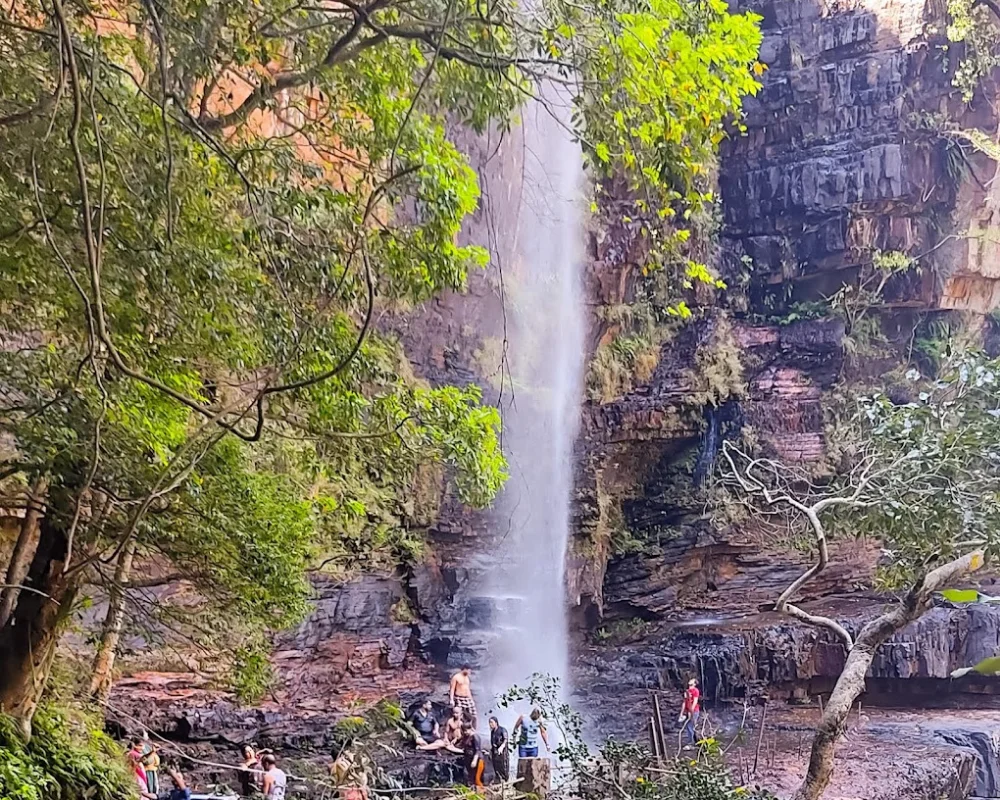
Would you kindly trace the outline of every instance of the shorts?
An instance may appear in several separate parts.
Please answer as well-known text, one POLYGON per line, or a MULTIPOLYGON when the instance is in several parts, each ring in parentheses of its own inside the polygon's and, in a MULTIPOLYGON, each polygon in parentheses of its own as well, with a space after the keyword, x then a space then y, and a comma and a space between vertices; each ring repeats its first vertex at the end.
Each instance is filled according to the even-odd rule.
POLYGON ((477 716, 477 712, 474 700, 471 696, 456 696, 455 701, 456 706, 460 708, 465 713, 475 718, 477 716))
POLYGON ((518 758, 538 758, 538 746, 530 747, 519 745, 518 750, 518 758))

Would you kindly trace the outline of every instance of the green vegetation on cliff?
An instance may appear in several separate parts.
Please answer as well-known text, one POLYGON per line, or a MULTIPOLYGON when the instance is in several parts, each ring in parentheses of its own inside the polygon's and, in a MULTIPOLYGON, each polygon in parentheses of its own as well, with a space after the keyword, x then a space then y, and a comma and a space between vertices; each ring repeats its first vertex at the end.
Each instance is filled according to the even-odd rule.
POLYGON ((267 688, 267 632, 300 619, 308 605, 307 567, 319 560, 346 565, 381 547, 411 554, 408 491, 432 474, 449 480, 463 503, 488 505, 506 479, 496 409, 482 405, 477 387, 427 387, 412 379, 397 345, 373 324, 381 308, 406 306, 464 285, 468 273, 488 260, 481 243, 457 244, 462 221, 478 208, 478 178, 448 134, 448 125, 508 128, 521 102, 546 78, 567 88, 579 109, 575 124, 599 177, 626 180, 643 194, 636 205, 652 222, 682 217, 710 198, 703 176, 726 123, 738 116, 742 96, 756 90, 758 33, 754 15, 730 15, 723 0, 637 0, 540 3, 529 15, 509 3, 368 1, 309 5, 276 1, 126 3, 103 9, 55 0, 28 0, 0 10, 0 361, 3 506, 23 510, 0 598, 0 704, 28 736, 61 635, 95 585, 109 600, 90 693, 107 692, 122 631, 135 630, 154 643, 175 634, 194 640, 251 696, 267 688), (140 590, 178 579, 190 585, 193 602, 179 612, 140 590))

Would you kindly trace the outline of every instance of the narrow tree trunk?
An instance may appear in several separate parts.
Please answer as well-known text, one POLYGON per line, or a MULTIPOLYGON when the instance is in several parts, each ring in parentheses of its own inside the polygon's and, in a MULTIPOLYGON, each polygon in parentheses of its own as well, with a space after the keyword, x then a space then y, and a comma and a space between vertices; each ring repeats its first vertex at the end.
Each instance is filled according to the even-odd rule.
POLYGON ((793 800, 819 800, 829 785, 833 772, 836 743, 844 731, 848 716, 854 703, 864 691, 866 674, 879 647, 894 634, 919 618, 931 607, 933 593, 946 588, 983 565, 983 552, 976 551, 937 568, 925 576, 890 610, 865 625, 849 653, 843 670, 839 677, 814 735, 806 777, 793 800))
POLYGON ((118 557, 113 584, 109 592, 109 607, 102 628, 101 640, 94 661, 92 678, 89 691, 95 699, 106 700, 111 687, 113 670, 124 618, 125 584, 130 580, 135 549, 135 541, 133 537, 126 545, 118 557))
POLYGON ((11 556, 6 575, 5 585, 0 590, 0 628, 4 627, 12 615, 19 593, 19 589, 26 577, 38 544, 39 532, 39 521, 43 512, 43 505, 48 482, 44 476, 36 479, 29 493, 26 512, 21 524, 18 538, 11 556))
POLYGON ((31 721, 47 682, 62 624, 69 615, 73 604, 79 580, 76 575, 65 576, 63 570, 67 549, 66 533, 60 521, 54 522, 50 514, 41 520, 38 544, 20 598, 7 625, 0 630, 0 710, 18 720, 26 739, 30 737, 31 721))
POLYGON ((877 643, 859 640, 849 654, 844 669, 839 677, 814 735, 806 777, 795 800, 818 800, 829 785, 833 772, 836 743, 844 731, 847 719, 854 702, 865 690, 865 676, 872 663, 877 648, 895 631, 890 629, 877 643))

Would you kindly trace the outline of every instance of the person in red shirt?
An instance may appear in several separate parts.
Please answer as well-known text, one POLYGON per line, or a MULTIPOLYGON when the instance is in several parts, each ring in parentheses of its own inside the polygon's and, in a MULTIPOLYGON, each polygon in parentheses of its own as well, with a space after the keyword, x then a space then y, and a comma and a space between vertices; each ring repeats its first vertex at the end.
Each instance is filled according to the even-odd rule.
POLYGON ((688 681, 688 687, 685 692, 682 709, 677 721, 684 726, 684 731, 687 741, 686 749, 690 749, 696 741, 696 729, 700 713, 700 693, 697 680, 693 678, 688 681))

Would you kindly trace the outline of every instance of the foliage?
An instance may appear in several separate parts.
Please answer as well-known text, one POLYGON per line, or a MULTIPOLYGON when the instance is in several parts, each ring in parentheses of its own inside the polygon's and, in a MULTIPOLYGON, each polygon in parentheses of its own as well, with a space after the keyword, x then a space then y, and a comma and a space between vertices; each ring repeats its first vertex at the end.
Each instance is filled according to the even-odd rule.
POLYGON ((996 393, 1000 378, 1000 362, 972 351, 955 354, 943 367, 937 380, 923 384, 915 370, 908 373, 914 399, 899 405, 883 394, 858 398, 858 413, 851 422, 855 442, 864 442, 847 457, 862 457, 880 469, 869 486, 874 503, 862 513, 851 509, 848 519, 838 520, 855 534, 879 537, 892 560, 907 575, 929 563, 948 559, 979 546, 991 557, 1000 550, 998 502, 1000 493, 1000 414, 996 407, 996 393))
POLYGON ((233 657, 232 682, 238 698, 245 703, 253 703, 262 699, 273 684, 274 676, 269 656, 270 652, 266 641, 259 641, 236 648, 233 657))
POLYGON ((594 633, 595 640, 602 643, 610 643, 627 642, 648 633, 653 624, 653 622, 637 617, 627 619, 616 620, 601 626, 594 633))
POLYGON ((789 305, 787 311, 783 314, 772 317, 772 321, 781 326, 789 325, 800 321, 824 318, 831 313, 831 307, 828 300, 812 300, 795 302, 789 305))
POLYGON ((731 398, 742 396, 745 391, 741 353, 741 349, 735 339, 731 322, 724 312, 706 319, 705 334, 699 342, 695 353, 693 369, 687 370, 692 389, 685 397, 685 404, 699 409, 708 406, 716 409, 731 398))
MULTIPOLYGON (((757 78, 765 68, 756 60, 761 38, 757 25, 760 18, 752 13, 730 14, 725 0, 634 0, 603 6, 600 29, 579 25, 579 14, 567 14, 568 25, 553 28, 550 47, 554 53, 586 53, 579 79, 583 89, 579 105, 585 123, 587 156, 597 175, 610 178, 628 176, 635 195, 635 219, 647 220, 646 230, 651 246, 650 261, 654 264, 671 255, 673 245, 687 239, 687 230, 674 229, 667 233, 656 221, 690 216, 691 210, 713 200, 711 189, 704 179, 712 167, 715 147, 725 134, 726 120, 739 119, 743 98, 759 90, 757 78)), ((577 5, 566 1, 564 7, 571 10, 577 5)))
POLYGON ((590 363, 587 377, 588 395, 592 399, 607 403, 625 394, 650 379, 658 363, 661 347, 675 335, 680 326, 680 319, 671 312, 676 310, 671 284, 666 273, 659 271, 642 276, 638 281, 632 302, 602 308, 598 312, 599 317, 613 333, 610 339, 600 342, 590 363))
POLYGON ((901 384, 851 397, 834 409, 827 439, 835 474, 818 474, 758 456, 739 453, 737 446, 727 443, 731 474, 740 484, 740 490, 761 498, 769 491, 768 513, 759 515, 762 523, 770 519, 777 529, 803 532, 814 549, 818 535, 803 513, 786 498, 812 505, 825 536, 861 537, 882 543, 882 577, 894 588, 907 584, 930 566, 980 548, 990 557, 1000 550, 998 499, 1000 495, 1000 414, 995 403, 1000 377, 1000 362, 979 352, 954 348, 935 378, 927 380, 915 369, 908 370, 901 384))
POLYGON ((626 527, 622 524, 613 527, 610 532, 609 543, 612 555, 619 557, 642 552, 645 548, 645 543, 642 539, 638 538, 626 527))
POLYGON ((124 758, 118 747, 97 727, 88 727, 75 720, 71 723, 62 713, 50 707, 43 707, 35 716, 33 736, 29 743, 23 742, 15 722, 8 717, 0 716, 0 800, 118 800, 132 795, 134 782, 124 769, 124 758))
POLYGON ((707 764, 699 760, 679 759, 670 768, 669 777, 652 780, 640 776, 635 779, 636 787, 628 796, 637 800, 734 800, 734 798, 745 798, 749 800, 772 800, 775 796, 757 787, 748 788, 734 784, 719 761, 707 764))
POLYGON ((915 261, 905 254, 898 251, 888 251, 874 250, 870 263, 862 264, 856 282, 846 283, 829 298, 830 307, 845 320, 846 335, 851 335, 868 313, 882 301, 885 288, 892 278, 907 272, 915 266, 915 261))
MULTIPOLYGON (((314 543, 338 553, 345 536, 359 554, 371 540, 399 541, 399 495, 422 460, 446 464, 464 502, 487 504, 505 479, 494 410, 481 408, 477 389, 420 389, 400 378, 400 354, 369 325, 376 304, 420 301, 445 288, 458 289, 487 256, 481 247, 454 243, 463 219, 477 207, 477 177, 444 131, 441 108, 475 129, 509 125, 520 101, 543 76, 569 84, 593 166, 606 176, 627 176, 647 193, 641 204, 664 218, 711 199, 695 184, 745 94, 756 91, 758 33, 754 15, 730 15, 721 0, 642 0, 613 8, 604 2, 542 4, 528 16, 501 2, 487 12, 466 0, 415 8, 391 0, 362 6, 294 6, 282 1, 157 6, 129 2, 99 20, 85 7, 31 2, 3 12, 0 72, 0 205, 10 226, 0 232, 1 301, 7 322, 0 378, 13 401, 2 429, 16 438, 24 472, 50 472, 79 508, 105 507, 101 526, 84 524, 77 541, 85 558, 113 555, 122 537, 138 536, 141 555, 150 550, 208 571, 216 595, 227 593, 254 618, 280 625, 302 614, 302 568, 314 543)), ((705 277, 689 263, 689 278, 705 277)))
POLYGON ((1000 65, 1000 27, 987 5, 975 0, 948 0, 949 23, 946 34, 951 42, 964 44, 964 52, 955 69, 953 85, 961 91, 963 100, 969 103, 984 79, 989 78, 994 70, 1000 65))
POLYGON ((637 383, 642 383, 650 378, 659 358, 659 344, 654 344, 650 339, 640 335, 620 335, 599 346, 590 362, 588 376, 588 394, 590 398, 605 403, 610 402, 626 394, 634 388, 637 383))
POLYGON ((613 796, 628 800, 729 800, 740 797, 750 800, 767 800, 773 796, 759 789, 734 785, 728 776, 715 748, 701 749, 695 756, 657 765, 649 752, 638 744, 607 739, 595 754, 586 744, 582 719, 570 705, 562 702, 559 680, 547 675, 535 674, 528 685, 511 687, 499 700, 500 707, 539 708, 546 724, 558 731, 556 755, 568 768, 572 778, 564 784, 565 796, 571 800, 601 800, 613 796))

